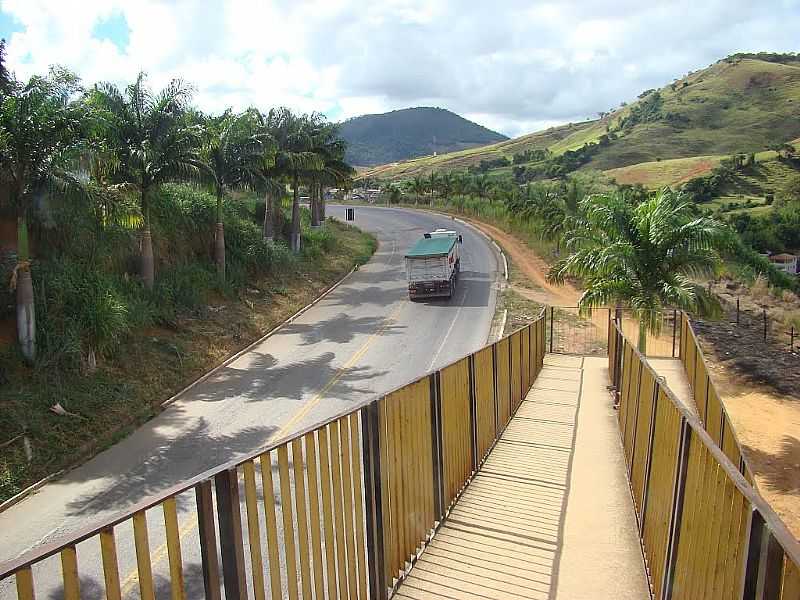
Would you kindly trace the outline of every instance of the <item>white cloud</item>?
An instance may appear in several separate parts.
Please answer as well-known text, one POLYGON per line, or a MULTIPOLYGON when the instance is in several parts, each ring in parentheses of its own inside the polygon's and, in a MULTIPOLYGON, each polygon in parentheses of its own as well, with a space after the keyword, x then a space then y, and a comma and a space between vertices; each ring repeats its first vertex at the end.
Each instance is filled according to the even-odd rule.
POLYGON ((510 0, 500 3, 467 3, 450 0, 389 0, 378 2, 343 0, 172 0, 87 0, 83 1, 3 0, 0 8, 22 27, 8 38, 8 63, 22 78, 58 62, 75 70, 88 84, 103 79, 123 84, 132 80, 140 69, 148 72, 155 87, 178 75, 197 87, 197 102, 205 111, 285 104, 302 111, 318 110, 339 118, 412 106, 431 105, 445 107, 512 136, 557 123, 579 120, 628 100, 644 89, 659 86, 735 51, 796 51, 796 28, 800 11, 798 0, 762 2, 710 0, 706 2, 617 0, 537 2, 510 0), (93 36, 95 26, 114 15, 122 15, 131 31, 127 47, 93 36))

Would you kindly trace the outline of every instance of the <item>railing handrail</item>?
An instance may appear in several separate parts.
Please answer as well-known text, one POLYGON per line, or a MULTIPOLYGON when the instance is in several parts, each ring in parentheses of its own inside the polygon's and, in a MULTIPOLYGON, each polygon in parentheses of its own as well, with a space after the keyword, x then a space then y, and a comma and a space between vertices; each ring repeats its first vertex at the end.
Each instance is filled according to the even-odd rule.
MULTIPOLYGON (((0 563, 0 581, 20 570, 55 555, 65 548, 76 545, 131 518, 133 514, 156 507, 167 499, 192 489, 200 483, 211 479, 221 473, 235 469, 263 455, 319 429, 357 412, 406 387, 428 378, 433 374, 459 362, 469 355, 469 353, 436 369, 432 369, 423 375, 376 396, 360 402, 339 412, 266 444, 251 452, 210 468, 190 478, 147 497, 109 516, 77 530, 68 537, 35 547, 10 560, 0 563)), ((546 308, 542 308, 539 315, 530 323, 500 337, 497 342, 507 339, 544 318, 546 308)))
MULTIPOLYGON (((800 565, 800 543, 788 529, 784 522, 751 484, 745 478, 709 435, 700 419, 691 412, 676 396, 665 381, 661 388, 693 431, 709 450, 731 480, 743 495, 760 513, 788 557, 796 564, 800 565)), ((649 371, 656 381, 662 380, 645 356, 640 352, 636 346, 623 332, 618 323, 614 320, 613 325, 617 332, 628 344, 636 356, 649 371)))

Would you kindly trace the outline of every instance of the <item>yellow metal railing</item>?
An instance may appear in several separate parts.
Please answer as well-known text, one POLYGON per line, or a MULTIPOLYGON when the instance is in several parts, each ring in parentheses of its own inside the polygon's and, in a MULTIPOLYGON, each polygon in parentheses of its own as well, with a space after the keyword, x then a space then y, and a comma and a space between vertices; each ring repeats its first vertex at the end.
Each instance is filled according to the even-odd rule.
POLYGON ((710 376, 707 363, 688 315, 681 313, 680 359, 686 372, 689 384, 692 390, 700 419, 709 435, 748 480, 753 484, 753 477, 742 451, 729 416, 710 376))
MULTIPOLYGON (((612 334, 609 339, 609 372, 619 400, 618 419, 638 525, 654 598, 675 600, 693 598, 728 600, 734 598, 792 600, 800 598, 800 546, 775 513, 763 500, 718 445, 725 438, 719 430, 707 431, 702 422, 681 405, 616 323, 612 323, 612 334)), ((681 355, 690 378, 695 377, 695 389, 709 389, 702 359, 690 329, 682 336, 681 355)), ((720 415, 712 409, 701 414, 720 415)))
POLYGON ((449 366, 236 461, 208 471, 135 505, 129 510, 0 565, 0 596, 5 597, 12 581, 20 600, 63 595, 68 600, 84 597, 121 598, 138 586, 140 598, 149 600, 167 592, 175 599, 201 596, 208 598, 314 598, 345 599, 388 598, 498 439, 542 368, 545 343, 545 321, 542 315, 535 322, 449 366))

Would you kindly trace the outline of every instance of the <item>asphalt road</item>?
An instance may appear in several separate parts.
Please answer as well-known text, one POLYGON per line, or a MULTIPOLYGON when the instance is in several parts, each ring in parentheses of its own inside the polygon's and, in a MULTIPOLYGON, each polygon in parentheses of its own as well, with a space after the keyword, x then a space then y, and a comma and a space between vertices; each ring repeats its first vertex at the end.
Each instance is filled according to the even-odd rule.
MULTIPOLYGON (((481 347, 487 339, 495 307, 497 282, 503 265, 493 246, 481 234, 446 217, 399 209, 355 207, 356 225, 375 234, 381 243, 373 259, 309 311, 187 393, 159 415, 124 440, 0 515, 0 562, 10 559, 37 545, 56 540, 196 474, 250 452, 270 441, 337 413, 358 402, 390 390, 481 347), (462 270, 456 295, 450 300, 432 300, 413 303, 407 300, 403 253, 424 232, 438 227, 456 228, 463 235, 462 270)), ((182 497, 179 502, 179 518, 188 586, 198 585, 199 555, 195 548, 194 501, 182 497)), ((102 573, 99 562, 97 541, 80 544, 78 554, 84 597, 102 597, 102 573)), ((128 523, 116 529, 120 572, 125 595, 138 595, 131 527, 128 523)), ((150 539, 156 577, 167 592, 163 518, 159 511, 149 511, 150 539)), ((59 559, 54 557, 36 573, 38 598, 61 597, 59 559)), ((15 597, 9 581, 0 584, 0 598, 15 597)), ((344 221, 344 207, 331 206, 327 213, 344 221)))

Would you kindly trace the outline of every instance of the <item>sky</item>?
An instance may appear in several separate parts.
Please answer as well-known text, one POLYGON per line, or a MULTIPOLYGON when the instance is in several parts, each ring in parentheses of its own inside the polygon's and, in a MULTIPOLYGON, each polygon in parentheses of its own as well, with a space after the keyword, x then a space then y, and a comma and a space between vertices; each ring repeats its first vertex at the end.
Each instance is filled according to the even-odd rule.
POLYGON ((477 1, 465 0, 174 0, 157 2, 150 0, 0 0, 0 37, 7 40, 7 63, 19 79, 46 72, 50 65, 59 64, 76 72, 87 86, 102 80, 125 86, 142 70, 156 89, 178 76, 196 87, 195 103, 206 112, 285 105, 301 112, 320 111, 333 120, 415 106, 441 106, 511 137, 563 123, 581 121, 632 99, 643 90, 661 86, 734 52, 800 50, 800 0, 646 0, 477 1))

